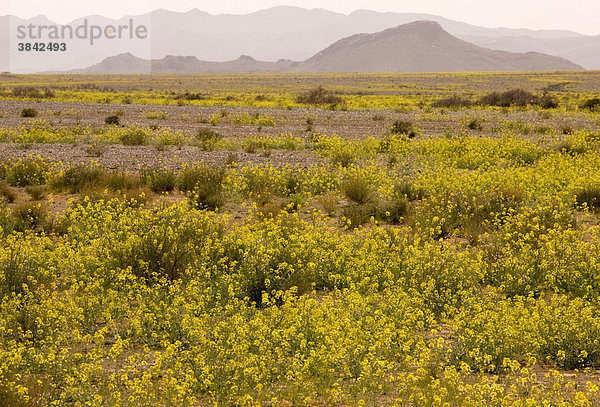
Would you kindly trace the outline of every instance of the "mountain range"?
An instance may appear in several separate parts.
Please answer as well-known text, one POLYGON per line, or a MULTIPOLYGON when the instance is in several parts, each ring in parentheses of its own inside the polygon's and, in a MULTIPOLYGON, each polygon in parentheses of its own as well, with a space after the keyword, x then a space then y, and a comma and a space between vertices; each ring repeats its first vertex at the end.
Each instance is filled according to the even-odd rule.
MULTIPOLYGON (((250 55, 255 59, 273 63, 282 60, 306 61, 338 40, 360 33, 375 33, 419 20, 435 21, 453 36, 479 46, 499 50, 523 53, 535 51, 565 58, 587 69, 600 69, 600 36, 586 36, 572 31, 487 28, 454 21, 435 15, 409 13, 383 13, 365 10, 359 10, 347 15, 320 9, 309 10, 295 7, 281 6, 244 15, 212 15, 197 9, 184 13, 160 10, 137 16, 128 16, 118 20, 109 19, 101 16, 89 16, 85 18, 91 24, 103 26, 125 24, 130 20, 147 25, 151 34, 149 40, 138 44, 125 41, 100 41, 92 47, 76 42, 67 45, 71 48, 57 59, 55 55, 19 54, 11 52, 10 58, 0 58, 0 70, 10 70, 14 72, 60 71, 87 67, 98 63, 106 58, 129 52, 143 59, 161 60, 169 55, 194 57, 201 61, 236 61, 240 55, 250 55)), ((14 27, 27 24, 50 25, 55 23, 42 16, 26 20, 11 16, 2 16, 0 20, 0 33, 7 32, 11 35, 0 35, 0 55, 14 49, 14 27)), ((68 24, 74 26, 82 23, 83 17, 68 24)))
POLYGON ((229 62, 214 62, 202 61, 194 57, 167 56, 161 59, 146 60, 127 53, 107 58, 100 63, 85 69, 70 71, 74 73, 136 73, 141 72, 164 73, 266 73, 299 72, 308 73, 331 72, 416 72, 481 71, 572 70, 583 69, 582 67, 562 58, 534 52, 524 53, 512 53, 487 49, 476 46, 451 35, 442 28, 440 24, 432 21, 418 21, 372 34, 357 34, 341 39, 305 61, 280 60, 276 62, 259 61, 249 56, 242 56, 229 62))

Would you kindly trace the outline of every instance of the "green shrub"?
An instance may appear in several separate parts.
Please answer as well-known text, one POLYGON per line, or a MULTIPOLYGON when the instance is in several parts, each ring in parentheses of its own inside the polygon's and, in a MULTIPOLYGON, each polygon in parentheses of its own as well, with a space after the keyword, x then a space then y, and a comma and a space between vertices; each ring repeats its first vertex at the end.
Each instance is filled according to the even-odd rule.
POLYGON ((400 223, 404 219, 408 212, 409 208, 409 203, 407 198, 399 196, 395 197, 388 201, 380 203, 380 205, 377 211, 377 218, 382 219, 388 222, 396 224, 400 223))
POLYGON ((21 86, 12 88, 12 96, 21 98, 25 98, 42 99, 46 98, 47 99, 55 97, 55 93, 52 89, 48 88, 41 89, 33 87, 27 86, 21 86))
POLYGON ((23 187, 30 185, 41 185, 47 182, 51 173, 51 167, 43 158, 31 156, 27 158, 16 160, 10 160, 4 164, 5 178, 7 183, 12 186, 23 187))
POLYGON ((483 126, 482 125, 478 119, 471 119, 467 124, 467 128, 468 128, 472 130, 481 131, 483 130, 483 126))
POLYGON ((180 190, 188 193, 188 199, 191 206, 197 209, 205 209, 214 210, 223 206, 225 199, 223 184, 226 174, 225 169, 221 167, 201 165, 196 165, 185 167, 179 175, 177 185, 180 190))
POLYGON ((418 186, 413 182, 408 180, 405 180, 398 183, 394 186, 394 195, 400 197, 406 197, 410 201, 414 201, 423 199, 426 195, 426 191, 422 187, 418 186))
POLYGON ((21 112, 21 117, 26 118, 31 118, 36 117, 38 116, 38 112, 36 109, 32 108, 23 108, 21 112))
POLYGON ((598 210, 600 207, 600 184, 590 184, 580 188, 580 189, 576 194, 576 201, 577 205, 581 206, 585 205, 592 210, 598 210))
POLYGON ((45 197, 47 190, 46 186, 42 185, 36 185, 34 186, 28 186, 25 188, 26 192, 31 198, 34 201, 38 201, 45 197))
MULTIPOLYGON (((201 253, 210 249, 207 245, 210 239, 219 239, 224 233, 223 225, 218 221, 199 212, 191 213, 179 205, 168 206, 164 205, 152 211, 136 211, 137 219, 133 225, 117 222, 109 227, 122 231, 124 240, 117 245, 111 244, 107 248, 109 255, 106 262, 123 269, 130 267, 135 275, 143 279, 149 284, 159 283, 163 279, 173 281, 184 277, 184 273, 193 265, 194 260, 200 257, 201 253)), ((132 216, 131 212, 126 216, 132 216)))
POLYGON ((512 89, 504 92, 493 92, 481 98, 480 103, 483 105, 503 107, 518 106, 523 107, 529 105, 552 106, 559 104, 554 99, 547 95, 540 97, 528 91, 521 89, 512 89))
POLYGON ((196 140, 198 141, 201 148, 206 151, 209 151, 214 149, 217 142, 223 138, 221 134, 211 129, 207 128, 200 128, 196 134, 196 140))
POLYGON ((363 204, 352 204, 348 206, 343 209, 343 215, 352 228, 356 228, 369 222, 371 219, 376 217, 378 213, 378 208, 375 204, 371 203, 367 203, 363 204))
POLYGON ((160 193, 169 192, 174 190, 176 186, 176 174, 168 168, 159 168, 152 171, 146 172, 143 176, 146 180, 147 185, 150 187, 153 192, 160 193))
POLYGON ((297 97, 297 102, 299 103, 315 105, 334 105, 342 103, 343 99, 339 96, 334 94, 328 90, 321 86, 319 86, 312 90, 306 92, 302 94, 297 97))
POLYGON ((120 123, 120 117, 117 115, 112 115, 107 117, 106 116, 105 123, 107 125, 113 125, 118 126, 120 123))
POLYGON ((3 201, 7 203, 11 203, 15 201, 16 196, 15 194, 10 188, 5 181, 0 181, 0 201, 3 201))
POLYGON ((365 204, 371 202, 375 200, 375 192, 372 187, 370 183, 364 178, 360 176, 354 176, 350 177, 342 183, 341 188, 342 191, 349 200, 358 204, 365 204))
POLYGON ((106 149, 106 145, 98 142, 96 142, 89 144, 86 148, 86 154, 91 157, 100 157, 105 153, 106 149))
POLYGON ((128 129, 120 135, 120 140, 123 145, 130 146, 137 146, 146 145, 148 141, 149 136, 143 129, 137 128, 135 129, 128 129))
POLYGON ((437 101, 433 102, 432 106, 440 108, 453 108, 470 107, 475 103, 471 100, 457 95, 452 95, 452 96, 441 99, 437 101))
POLYGON ((206 100, 209 96, 198 92, 190 92, 186 91, 185 93, 176 95, 175 98, 177 100, 184 101, 187 101, 206 100))
POLYGON ((348 168, 355 163, 357 159, 354 153, 350 151, 344 150, 337 150, 332 155, 331 160, 334 165, 338 165, 344 168, 348 168))
POLYGON ((89 165, 78 165, 69 167, 57 175, 51 182, 53 188, 61 190, 67 190, 72 194, 81 192, 81 190, 102 187, 106 171, 97 165, 91 164, 89 165))
POLYGON ((581 109, 596 110, 600 109, 600 98, 592 98, 587 100, 583 103, 580 106, 581 109))
POLYGON ((417 131, 415 128, 414 124, 408 121, 396 120, 391 127, 389 131, 391 135, 405 135, 409 137, 409 138, 413 138, 418 135, 417 131))
POLYGON ((49 218, 49 214, 46 208, 40 204, 28 203, 23 203, 17 205, 13 210, 12 214, 14 218, 14 230, 21 232, 28 230, 32 230, 36 231, 43 230, 47 225, 49 218))
POLYGON ((122 171, 110 171, 105 174, 105 184, 113 190, 122 192, 139 188, 142 186, 143 182, 139 174, 132 174, 122 171))
POLYGON ((245 193, 260 206, 268 204, 275 192, 275 186, 273 185, 273 181, 269 175, 265 173, 251 171, 245 174, 245 193))
POLYGON ((321 195, 317 198, 318 202, 329 216, 334 216, 337 211, 339 200, 337 196, 331 193, 327 194, 321 195))

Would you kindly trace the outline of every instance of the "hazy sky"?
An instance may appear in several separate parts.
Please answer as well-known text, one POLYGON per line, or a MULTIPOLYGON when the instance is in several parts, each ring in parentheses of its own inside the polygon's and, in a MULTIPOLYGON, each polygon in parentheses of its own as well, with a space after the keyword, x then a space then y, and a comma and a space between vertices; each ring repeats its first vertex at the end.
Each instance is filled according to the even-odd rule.
POLYGON ((76 18, 92 14, 100 14, 108 17, 117 18, 133 14, 139 14, 159 8, 164 8, 176 11, 187 11, 195 7, 213 14, 225 13, 242 14, 278 5, 291 5, 306 8, 322 8, 348 14, 357 9, 368 9, 380 11, 409 12, 421 12, 439 15, 452 19, 489 27, 501 27, 543 29, 571 29, 585 34, 600 35, 600 0, 368 0, 331 0, 326 2, 313 0, 252 0, 248 1, 222 0, 217 1, 195 0, 90 0, 0 0, 0 15, 11 14, 21 17, 31 17, 42 13, 58 23, 66 23, 76 18))

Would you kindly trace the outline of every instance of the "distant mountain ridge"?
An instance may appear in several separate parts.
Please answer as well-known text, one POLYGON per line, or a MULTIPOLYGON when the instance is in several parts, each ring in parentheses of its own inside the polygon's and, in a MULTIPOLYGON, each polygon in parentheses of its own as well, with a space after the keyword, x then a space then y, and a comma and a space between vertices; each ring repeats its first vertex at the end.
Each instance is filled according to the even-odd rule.
POLYGON ((481 71, 578 70, 582 67, 562 58, 533 52, 519 54, 482 48, 455 37, 446 32, 439 23, 431 21, 418 21, 372 34, 357 34, 339 40, 307 60, 300 62, 281 60, 274 62, 259 61, 249 56, 242 56, 234 60, 225 62, 214 62, 202 61, 192 56, 168 56, 161 59, 145 60, 128 53, 108 58, 100 63, 85 69, 70 71, 74 73, 137 73, 141 72, 164 73, 268 73, 301 72, 308 73, 331 72, 429 72, 452 71, 481 71))
MULTIPOLYGON (((130 17, 148 25, 151 33, 151 39, 145 49, 135 50, 131 44, 120 42, 105 42, 91 48, 81 46, 74 42, 69 45, 69 50, 58 58, 54 55, 26 54, 12 55, 12 61, 2 55, 10 46, 8 34, 0 35, 0 69, 21 72, 57 71, 88 67, 108 57, 131 51, 142 58, 159 60, 169 55, 191 55, 202 61, 232 61, 243 55, 250 55, 257 60, 275 62, 281 59, 301 61, 309 58, 338 40, 359 33, 373 33, 415 21, 426 20, 437 21, 449 33, 459 38, 483 47, 516 52, 526 52, 535 51, 566 58, 588 69, 600 69, 600 36, 586 36, 572 31, 556 30, 536 30, 479 27, 433 15, 413 13, 383 13, 365 10, 358 10, 348 15, 320 9, 309 10, 295 7, 280 6, 244 15, 214 15, 195 9, 185 13, 162 10, 116 20, 98 16, 87 16, 90 24, 106 25, 126 23, 130 17)), ((44 25, 55 24, 42 15, 28 20, 12 16, 0 16, 0 33, 8 32, 9 28, 33 22, 44 25)), ((81 18, 69 23, 74 26, 85 19, 81 18)))

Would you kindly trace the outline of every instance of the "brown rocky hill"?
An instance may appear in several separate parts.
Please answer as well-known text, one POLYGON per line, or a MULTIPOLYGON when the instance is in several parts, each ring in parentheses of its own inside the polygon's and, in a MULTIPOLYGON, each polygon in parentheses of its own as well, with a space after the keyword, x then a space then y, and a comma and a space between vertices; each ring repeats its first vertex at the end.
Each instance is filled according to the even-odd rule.
POLYGON ((486 49, 467 42, 451 35, 443 29, 441 25, 432 21, 418 21, 372 34, 358 34, 340 40, 294 68, 297 72, 428 72, 451 71, 516 71, 539 70, 576 70, 584 68, 565 59, 535 52, 515 53, 486 49))
POLYGON ((453 36, 444 30, 440 24, 432 21, 418 21, 372 34, 357 34, 340 40, 303 62, 295 62, 288 60, 281 60, 274 62, 259 61, 249 56, 242 56, 235 60, 226 62, 214 62, 202 61, 192 56, 167 56, 161 59, 145 60, 128 53, 107 58, 101 62, 88 68, 70 71, 74 73, 255 73, 292 72, 430 72, 463 71, 514 71, 577 70, 584 68, 563 58, 535 52, 515 53, 487 49, 472 44, 453 36))

